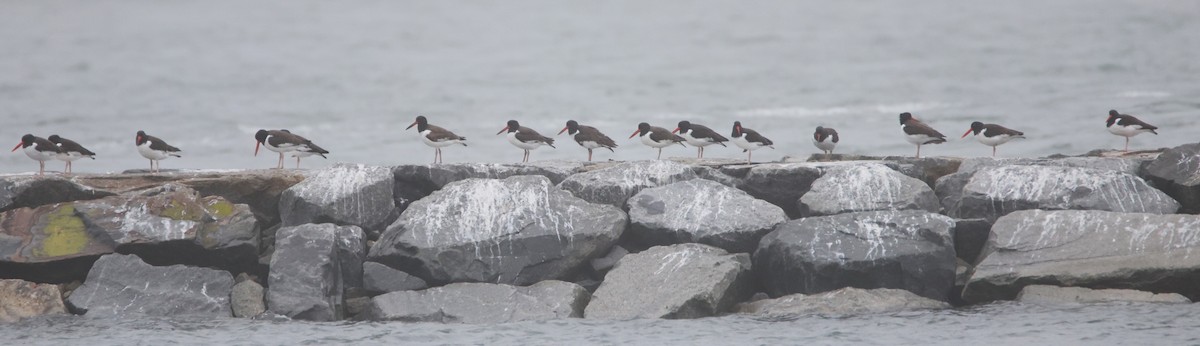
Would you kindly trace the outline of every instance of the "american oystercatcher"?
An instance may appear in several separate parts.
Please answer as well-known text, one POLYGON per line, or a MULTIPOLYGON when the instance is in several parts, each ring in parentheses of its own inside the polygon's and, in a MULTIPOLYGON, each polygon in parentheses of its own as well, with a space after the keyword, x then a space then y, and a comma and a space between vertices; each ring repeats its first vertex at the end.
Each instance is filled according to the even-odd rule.
POLYGON ((917 146, 916 158, 920 158, 920 149, 922 145, 929 144, 937 144, 947 142, 944 135, 916 119, 910 113, 906 112, 899 115, 899 119, 902 129, 906 135, 906 140, 911 143, 917 146))
POLYGON ((530 151, 544 145, 555 148, 553 145, 554 139, 543 136, 537 132, 529 128, 521 126, 516 120, 509 120, 506 127, 499 131, 497 135, 508 132, 507 137, 510 143, 519 148, 524 150, 523 162, 529 162, 530 151))
POLYGON ((1131 115, 1121 114, 1115 110, 1110 110, 1106 123, 1107 129, 1112 134, 1125 137, 1126 141, 1124 150, 1128 152, 1129 139, 1139 134, 1147 132, 1156 134, 1157 127, 1144 122, 1131 115))
POLYGON ((57 158, 62 152, 58 146, 46 139, 29 134, 25 134, 20 141, 12 150, 14 152, 18 149, 24 148, 24 153, 30 158, 39 162, 39 168, 38 175, 44 175, 44 169, 45 161, 57 158))
POLYGON ((565 131, 581 146, 587 149, 588 153, 588 161, 592 161, 592 157, 593 149, 602 148, 608 149, 612 152, 615 152, 614 148, 618 145, 610 138, 602 133, 597 129, 593 127, 579 124, 574 120, 568 120, 565 127, 557 134, 560 135, 565 131))
POLYGON ((629 138, 640 136, 641 142, 646 145, 658 149, 658 154, 657 159, 661 159, 661 152, 663 148, 677 143, 686 147, 683 143, 686 141, 683 137, 676 135, 666 129, 649 125, 648 123, 643 122, 638 124, 638 128, 629 138))
POLYGON ((698 148, 698 158, 703 158, 704 147, 713 144, 719 144, 724 147, 725 143, 728 139, 705 126, 697 124, 693 124, 686 120, 679 122, 677 128, 672 131, 672 133, 678 132, 685 140, 689 144, 698 148))
POLYGON ((970 129, 965 132, 960 138, 964 138, 968 135, 974 133, 974 137, 981 143, 992 147, 993 151, 993 157, 995 157, 997 146, 1018 138, 1025 139, 1023 132, 1017 131, 995 124, 986 124, 976 121, 971 124, 970 129))
POLYGON ((55 134, 48 137, 49 141, 56 144, 62 152, 57 158, 66 162, 65 173, 71 173, 73 166, 72 162, 80 158, 86 157, 94 160, 95 153, 85 148, 76 142, 69 139, 63 138, 55 134))
POLYGON ((441 148, 448 146, 459 144, 463 146, 468 146, 465 142, 466 138, 455 134, 441 127, 428 124, 427 119, 423 116, 417 116, 414 122, 407 127, 406 130, 416 126, 423 143, 435 149, 435 156, 434 163, 441 163, 442 159, 441 148))
POLYGON ((158 161, 171 157, 181 157, 178 153, 182 150, 168 144, 156 137, 148 135, 143 131, 139 130, 136 135, 135 140, 135 144, 140 154, 144 157, 150 160, 151 167, 150 171, 154 173, 158 172, 159 166, 158 161))
POLYGON ((773 149, 773 142, 769 139, 763 136, 756 131, 751 129, 742 127, 740 121, 735 121, 733 125, 732 135, 734 144, 743 149, 748 154, 747 159, 747 163, 751 163, 752 151, 756 150, 763 147, 769 147, 773 149))
POLYGON ((279 130, 268 130, 260 129, 255 133, 256 145, 254 156, 257 156, 260 146, 265 147, 269 150, 279 153, 279 158, 276 169, 280 169, 284 168, 284 154, 291 153, 296 159, 296 168, 300 168, 300 158, 315 155, 319 155, 324 158, 328 158, 324 155, 330 152, 318 146, 311 141, 301 136, 293 134, 289 131, 285 129, 279 130))
POLYGON ((832 154, 839 141, 839 136, 836 130, 832 128, 826 128, 818 125, 815 130, 812 141, 815 146, 820 149, 826 154, 832 154))

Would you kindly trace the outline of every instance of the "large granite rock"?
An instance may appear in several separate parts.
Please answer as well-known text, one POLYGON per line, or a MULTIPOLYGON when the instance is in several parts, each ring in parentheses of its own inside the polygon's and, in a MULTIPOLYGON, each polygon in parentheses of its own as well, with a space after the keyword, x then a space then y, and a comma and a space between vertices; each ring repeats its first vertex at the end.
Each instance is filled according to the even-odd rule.
POLYGON ((757 246, 759 239, 780 223, 787 221, 787 216, 781 208, 761 200, 755 199, 745 192, 716 182, 700 179, 694 179, 642 190, 629 200, 630 229, 628 235, 643 247, 684 243, 701 243, 718 247, 730 252, 752 252, 757 246))
MULTIPOLYGON (((342 265, 346 251, 342 246, 347 238, 361 237, 361 230, 356 227, 341 227, 331 224, 307 224, 282 228, 277 232, 275 250, 271 260, 266 299, 268 310, 295 319, 318 321, 340 320, 344 317, 343 296, 345 290, 346 270, 355 270, 342 265)), ((361 274, 361 263, 357 269, 361 274)))
POLYGON ((577 161, 537 161, 523 164, 483 163, 465 163, 418 165, 403 165, 394 167, 395 184, 394 193, 395 204, 401 212, 413 202, 422 198, 452 182, 473 178, 500 179, 523 175, 538 175, 547 177, 553 184, 558 184, 572 174, 579 172, 586 163, 577 161))
POLYGON ((878 211, 843 214, 794 220, 777 226, 775 230, 764 237, 754 255, 755 270, 767 293, 774 297, 797 293, 811 294, 847 287, 904 289, 931 299, 947 301, 954 282, 956 265, 951 229, 954 225, 953 220, 945 216, 919 211, 878 211))
POLYGON ((21 208, 31 208, 49 204, 75 201, 96 199, 114 195, 115 193, 82 185, 71 179, 65 177, 52 175, 37 176, 31 175, 9 175, 0 177, 0 212, 21 208))
POLYGON ((1180 146, 1167 150, 1149 165, 1147 169, 1147 179, 1181 204, 1181 213, 1196 214, 1200 213, 1200 143, 1193 143, 1180 146))
POLYGON ((1096 210, 1164 214, 1174 213, 1180 205, 1164 193, 1151 187, 1139 177, 1115 171, 1070 167, 1036 166, 1004 166, 983 169, 975 173, 964 187, 956 216, 962 218, 981 218, 992 220, 1014 211, 1030 209, 1057 210, 1096 210))
MULTIPOLYGON (((960 165, 965 163, 963 158, 949 157, 927 157, 915 158, 911 156, 871 156, 851 154, 834 154, 830 155, 820 154, 812 154, 808 159, 801 162, 835 162, 858 161, 870 161, 886 165, 906 175, 920 180, 932 187, 937 180, 943 176, 954 173, 960 170, 960 165)), ((785 162, 792 162, 793 160, 784 159, 785 162)))
POLYGON ((234 285, 231 292, 232 310, 234 317, 247 318, 254 317, 259 315, 266 311, 266 307, 264 299, 264 288, 259 284, 252 280, 245 280, 234 285))
POLYGON ((469 179, 452 183, 411 205, 371 248, 368 259, 415 275, 435 285, 457 282, 483 282, 526 285, 545 280, 559 279, 575 271, 590 259, 604 255, 626 228, 627 219, 624 213, 612 206, 589 203, 555 187, 547 178, 539 176, 516 176, 501 180, 485 179, 469 179))
POLYGON ((562 319, 582 316, 584 307, 589 299, 589 293, 582 287, 572 283, 557 281, 543 281, 527 287, 523 287, 500 284, 470 283, 457 283, 420 291, 398 291, 374 297, 366 312, 366 320, 386 320, 412 322, 429 322, 483 324, 562 319))
POLYGON ((1014 212, 998 219, 992 228, 992 236, 973 275, 963 291, 963 298, 970 303, 1014 299, 1023 287, 1038 284, 1095 288, 1117 288, 1180 293, 1194 300, 1200 296, 1200 256, 1189 255, 1200 248, 1200 216, 1184 215, 1162 215, 1097 211, 1053 211, 1030 210, 1014 212))
POLYGON ((393 198, 394 177, 390 168, 355 164, 338 164, 313 173, 302 182, 284 191, 281 197, 279 206, 283 226, 292 226, 313 223, 328 223, 357 226, 370 233, 377 232, 385 228, 394 218, 397 212, 393 198))
POLYGON ((368 292, 378 294, 399 291, 421 290, 428 287, 426 282, 419 278, 376 262, 365 262, 363 265, 363 274, 364 288, 368 292))
POLYGON ((812 184, 824 173, 820 165, 805 163, 771 163, 767 164, 743 165, 722 167, 721 172, 727 176, 736 179, 736 187, 748 193, 754 197, 768 202, 780 207, 792 218, 800 217, 797 206, 797 202, 804 194, 808 192, 812 184))
POLYGON ((1133 175, 1141 175, 1148 161, 1140 158, 1094 157, 1059 157, 1057 158, 1006 158, 1002 159, 988 158, 970 158, 963 160, 957 171, 939 178, 934 185, 936 193, 946 214, 955 217, 964 217, 959 215, 959 203, 962 197, 964 188, 975 173, 984 169, 1008 166, 1074 167, 1122 173, 1133 175))
POLYGON ((570 192, 575 196, 592 203, 609 204, 623 209, 627 200, 643 189, 698 178, 692 167, 671 161, 659 161, 643 161, 625 162, 572 175, 560 183, 559 187, 570 192))
POLYGON ((56 314, 63 314, 67 312, 62 298, 61 291, 57 285, 49 284, 41 284, 20 280, 9 279, 0 281, 0 323, 11 323, 25 318, 56 314))
POLYGON ((76 311, 85 312, 88 317, 110 317, 128 314, 142 314, 156 316, 171 316, 190 315, 214 317, 231 317, 230 295, 233 284, 233 276, 225 271, 179 265, 162 267, 149 265, 134 255, 108 254, 96 261, 83 285, 71 293, 66 302, 76 311))
POLYGON ((740 304, 736 307, 738 313, 750 315, 757 318, 773 320, 787 320, 809 315, 841 316, 890 313, 915 310, 947 309, 951 307, 948 303, 919 296, 906 290, 881 288, 868 290, 849 287, 811 295, 793 294, 773 299, 766 299, 740 304))
POLYGON ((1045 304, 1083 304, 1117 302, 1135 302, 1184 304, 1192 302, 1188 298, 1176 293, 1164 293, 1156 294, 1151 292, 1123 289, 1106 289, 1096 290, 1080 287, 1063 287, 1043 285, 1031 285, 1023 288, 1016 300, 1026 303, 1045 304))
POLYGON ((0 278, 13 278, 39 282, 62 283, 83 279, 95 260, 101 255, 114 252, 117 245, 104 229, 87 224, 76 212, 73 203, 59 205, 50 205, 33 208, 24 208, 12 210, 0 214, 0 278))
POLYGON ((800 198, 797 204, 797 211, 802 217, 832 215, 853 212, 883 210, 924 210, 930 212, 938 212, 941 208, 937 198, 932 189, 922 181, 905 175, 881 164, 873 163, 859 164, 827 168, 824 174, 813 183, 809 191, 800 198))
POLYGON ((604 281, 595 292, 585 311, 585 316, 590 319, 627 319, 650 318, 685 319, 712 316, 727 312, 737 303, 747 299, 753 292, 750 257, 746 254, 730 254, 718 248, 700 244, 680 244, 676 245, 654 247, 642 252, 625 256, 620 261, 606 276, 604 281))
POLYGON ((992 223, 984 219, 956 219, 953 231, 954 244, 956 256, 961 259, 972 265, 979 262, 980 255, 990 236, 992 223))

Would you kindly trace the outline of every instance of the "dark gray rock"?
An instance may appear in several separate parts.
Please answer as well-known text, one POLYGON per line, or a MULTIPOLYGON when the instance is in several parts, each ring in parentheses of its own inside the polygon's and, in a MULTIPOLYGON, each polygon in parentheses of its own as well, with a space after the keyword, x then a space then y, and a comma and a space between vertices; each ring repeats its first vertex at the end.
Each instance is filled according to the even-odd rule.
POLYGON ((418 276, 435 286, 455 282, 484 282, 525 285, 545 280, 560 279, 586 265, 588 260, 604 255, 626 229, 626 215, 612 206, 589 203, 555 187, 547 178, 539 176, 517 176, 501 180, 485 179, 468 179, 452 183, 411 205, 371 248, 368 259, 418 276))
POLYGON ((945 214, 954 217, 958 217, 964 188, 973 176, 974 172, 960 172, 943 176, 936 181, 934 191, 945 214))
POLYGON ((951 308, 947 303, 922 297, 905 290, 897 289, 863 289, 849 287, 811 295, 793 294, 773 299, 767 299, 738 304, 737 313, 751 315, 757 318, 773 320, 787 320, 809 315, 841 316, 892 313, 906 311, 944 309, 951 308))
POLYGON ((1167 150, 1149 165, 1147 169, 1147 179, 1181 204, 1180 213, 1196 214, 1200 212, 1200 143, 1193 143, 1180 146, 1167 150))
POLYGON ((367 241, 366 236, 363 230, 356 226, 341 226, 333 228, 338 243, 338 258, 341 274, 346 288, 362 288, 364 279, 364 262, 367 256, 367 241))
POLYGON ((1097 290, 1080 287, 1063 287, 1043 285, 1031 285, 1023 288, 1016 299, 1024 303, 1045 304, 1084 304, 1118 302, 1166 303, 1175 304, 1188 304, 1192 301, 1178 293, 1162 293, 1156 294, 1151 292, 1123 289, 1103 289, 1097 290))
POLYGON ((935 182, 943 176, 954 173, 960 170, 960 164, 964 164, 964 159, 953 157, 928 157, 916 158, 909 156, 888 156, 882 157, 851 154, 834 154, 830 155, 814 154, 805 161, 812 162, 870 161, 886 165, 906 175, 921 180, 932 188, 935 182))
POLYGON ((955 275, 955 255, 951 233, 954 221, 946 216, 919 211, 877 211, 844 214, 795 220, 782 224, 762 239, 754 256, 755 270, 767 293, 775 297, 796 293, 812 294, 847 287, 904 289, 925 297, 947 302, 955 275))
POLYGON ((970 303, 1014 299, 1024 286, 1039 284, 1062 286, 1133 289, 1154 292, 1176 292, 1194 300, 1200 296, 1200 256, 1189 256, 1200 248, 1200 216, 1184 215, 1162 215, 1097 211, 1051 211, 1030 210, 1014 212, 998 219, 992 228, 993 237, 989 241, 983 257, 963 292, 963 298, 970 303))
POLYGON ((344 314, 342 303, 345 290, 343 268, 341 264, 341 256, 345 251, 340 247, 343 242, 338 226, 331 224, 307 224, 298 226, 283 227, 277 232, 275 250, 271 260, 266 299, 269 311, 296 319, 319 321, 330 321, 343 319, 344 314))
POLYGON ((787 217, 782 209, 767 202, 753 198, 745 192, 710 180, 695 179, 642 190, 629 199, 630 228, 628 236, 643 247, 684 243, 700 243, 718 247, 730 252, 752 252, 756 247, 760 238, 780 223, 787 221, 787 217))
POLYGON ((977 263, 990 235, 992 224, 984 219, 956 219, 953 234, 956 256, 971 264, 977 263))
POLYGON ((1134 175, 1140 175, 1143 167, 1146 163, 1146 159, 1130 158, 1102 157, 1070 157, 1048 158, 1003 158, 999 159, 993 158, 981 157, 964 159, 956 172, 972 174, 986 168, 1009 166, 1035 166, 1084 168, 1098 170, 1119 172, 1134 175))
POLYGON ((589 298, 587 291, 579 285, 560 281, 543 281, 527 287, 522 287, 499 284, 471 283, 457 283, 421 291, 398 291, 374 297, 365 314, 366 319, 379 321, 386 320, 392 321, 485 324, 562 319, 582 316, 583 309, 589 298))
POLYGON ((746 254, 730 254, 718 248, 700 244, 680 244, 654 247, 642 252, 625 256, 607 275, 604 281, 595 292, 585 311, 585 316, 590 319, 616 319, 623 320, 645 318, 688 319, 718 315, 729 311, 737 303, 745 300, 753 294, 750 257, 746 254))
POLYGON ((0 177, 0 212, 21 208, 31 208, 49 204, 83 200, 97 199, 115 195, 115 193, 82 185, 65 177, 53 175, 36 176, 32 175, 9 175, 0 177))
POLYGON ((792 218, 800 217, 797 206, 797 201, 810 189, 813 182, 821 176, 823 172, 819 164, 802 163, 774 163, 763 164, 721 167, 721 172, 738 180, 737 187, 754 197, 763 200, 780 207, 792 218))
POLYGON ((630 253, 628 250, 618 245, 619 246, 613 246, 609 253, 603 257, 594 259, 591 262, 592 271, 599 273, 604 273, 614 267, 622 258, 630 253))
POLYGON ((981 218, 992 220, 1014 211, 1030 209, 1055 210, 1096 210, 1164 214, 1174 213, 1180 205, 1164 193, 1151 187, 1139 177, 1122 172, 1071 167, 1031 166, 1003 166, 983 169, 974 174, 968 183, 964 186, 957 216, 961 218, 981 218))
POLYGON ((67 301, 73 310, 85 312, 88 317, 110 317, 127 314, 142 314, 156 316, 168 316, 191 315, 217 317, 231 317, 230 295, 233 284, 233 276, 225 271, 179 265, 160 267, 148 265, 136 256, 111 254, 103 256, 96 261, 83 285, 71 293, 67 301))
POLYGON ((2 279, 0 283, 0 323, 11 323, 26 318, 41 316, 67 313, 59 286, 51 284, 42 284, 20 280, 10 279, 2 279))
POLYGON ((264 299, 264 288, 259 284, 252 280, 246 280, 235 284, 232 288, 231 296, 233 316, 241 318, 250 318, 259 315, 266 311, 266 307, 264 299))
POLYGON ((369 166, 357 164, 338 164, 313 173, 303 181, 285 190, 280 199, 280 212, 283 226, 292 226, 313 223, 328 223, 357 226, 368 232, 378 232, 387 226, 395 217, 397 213, 393 196, 393 187, 395 180, 391 169, 385 167, 369 166))
POLYGON ((825 169, 825 173, 813 183, 809 191, 800 198, 797 204, 797 211, 802 217, 832 215, 853 212, 883 210, 924 210, 930 212, 938 212, 941 207, 932 189, 922 181, 905 175, 881 164, 871 163, 858 164, 830 167, 825 169))
POLYGON ((547 177, 553 184, 558 184, 572 174, 580 172, 587 163, 576 161, 538 161, 520 164, 480 163, 464 163, 417 165, 403 165, 394 167, 393 172, 396 180, 394 193, 395 203, 401 213, 409 204, 424 197, 450 183, 471 178, 494 179, 502 179, 514 176, 529 175, 538 175, 547 177))
POLYGON ((647 188, 665 185, 697 178, 695 171, 689 166, 670 161, 635 161, 625 162, 572 175, 560 183, 559 187, 570 192, 577 197, 593 203, 608 204, 623 209, 627 200, 641 190, 647 188))
POLYGON ((427 283, 423 280, 402 271, 397 270, 376 262, 365 262, 363 265, 363 274, 364 288, 369 292, 377 294, 399 291, 421 290, 428 287, 427 283))

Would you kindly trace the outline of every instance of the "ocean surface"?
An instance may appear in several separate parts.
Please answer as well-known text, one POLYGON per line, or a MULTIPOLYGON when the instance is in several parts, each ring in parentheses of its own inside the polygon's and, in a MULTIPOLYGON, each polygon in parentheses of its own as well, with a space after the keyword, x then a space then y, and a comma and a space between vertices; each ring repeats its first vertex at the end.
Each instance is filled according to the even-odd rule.
MULTIPOLYGON (((616 153, 597 153, 597 160, 653 160, 655 151, 628 137, 642 120, 671 130, 680 119, 707 125, 727 135, 736 119, 776 141, 776 148, 756 151, 756 161, 818 153, 809 140, 816 125, 837 128, 843 141, 835 152, 880 155, 912 155, 915 150, 900 134, 897 114, 907 111, 956 140, 975 120, 998 123, 1025 132, 1029 139, 1000 146, 1000 156, 1025 157, 1123 147, 1123 140, 1103 128, 1109 108, 1137 116, 1162 128, 1160 135, 1144 134, 1133 139, 1134 150, 1169 147, 1198 140, 1200 105, 1200 1, 1093 0, 964 2, 958 1, 610 1, 274 1, 42 0, 0 1, 0 138, 16 144, 23 133, 71 137, 100 155, 75 166, 77 172, 112 172, 149 166, 134 150, 134 133, 141 129, 185 150, 183 158, 164 161, 162 168, 228 169, 273 167, 276 157, 272 151, 253 156, 255 130, 285 128, 305 136, 332 152, 328 159, 306 158, 308 169, 345 161, 384 165, 431 162, 434 153, 406 128, 418 114, 469 139, 470 146, 444 149, 445 162, 519 162, 523 153, 496 134, 511 118, 548 136, 557 133, 569 118, 597 127, 619 143, 616 153)), ((990 149, 969 139, 924 148, 923 155, 988 156, 990 149)), ((586 151, 564 134, 556 147, 536 149, 532 159, 586 159, 586 151)), ((29 172, 38 166, 21 152, 0 154, 0 172, 29 172)), ((706 157, 745 157, 732 146, 706 149, 706 157)), ((695 148, 665 148, 665 156, 692 157, 695 148)))

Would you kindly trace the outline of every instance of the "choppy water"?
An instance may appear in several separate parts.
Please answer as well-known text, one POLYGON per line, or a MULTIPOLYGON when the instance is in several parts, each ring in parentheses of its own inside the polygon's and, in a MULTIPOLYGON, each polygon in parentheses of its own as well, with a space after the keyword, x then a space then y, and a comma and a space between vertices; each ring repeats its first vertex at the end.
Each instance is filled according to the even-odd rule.
MULTIPOLYGON (((755 157, 764 160, 816 153, 808 138, 816 125, 837 127, 845 139, 838 152, 876 154, 912 154, 913 148, 900 137, 896 114, 907 110, 956 139, 972 120, 1001 123, 1026 132, 1030 139, 1001 146, 1001 156, 1037 156, 1121 147, 1123 140, 1102 128, 1109 108, 1136 115, 1164 129, 1161 134, 1134 137, 1134 148, 1158 148, 1196 141, 1200 108, 1200 2, 1116 0, 959 2, 955 1, 782 1, 749 4, 736 1, 514 1, 426 2, 377 1, 128 1, 50 0, 0 2, 0 137, 15 143, 23 133, 72 137, 100 154, 99 160, 77 164, 77 171, 106 172, 147 166, 132 146, 134 133, 141 128, 185 150, 185 158, 167 160, 162 168, 244 168, 273 166, 271 154, 252 157, 252 133, 259 128, 289 128, 334 152, 329 160, 308 158, 307 168, 343 161, 378 164, 425 163, 433 152, 404 129, 418 113, 471 139, 472 147, 446 149, 445 162, 518 162, 522 152, 495 134, 509 117, 550 136, 569 118, 599 127, 621 145, 616 154, 598 154, 598 159, 649 159, 654 151, 627 137, 641 120, 669 128, 684 118, 726 132, 736 119, 776 140, 777 150, 760 150, 755 157)), ((964 140, 927 148, 928 155, 984 156, 989 148, 964 140)), ((558 149, 539 148, 533 159, 582 159, 587 154, 564 135, 558 149)), ((20 152, 0 154, 0 172, 28 171, 37 166, 20 152)), ((709 157, 741 157, 733 147, 706 150, 709 157)), ((694 149, 672 148, 667 156, 694 156, 694 149)))
POLYGON ((577 319, 490 325, 450 325, 426 323, 372 323, 364 322, 318 323, 229 319, 207 320, 136 318, 117 321, 72 317, 44 318, 0 326, 6 345, 126 345, 207 344, 214 345, 295 344, 514 345, 819 345, 827 344, 930 345, 959 345, 977 343, 1000 345, 1070 345, 1074 344, 1153 345, 1200 345, 1200 309, 1199 305, 1121 304, 1046 306, 1000 303, 959 310, 929 311, 850 317, 809 316, 790 321, 764 321, 735 316, 689 320, 643 320, 612 322, 577 319))

